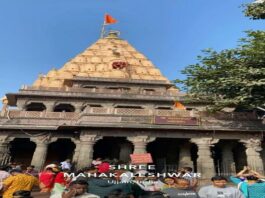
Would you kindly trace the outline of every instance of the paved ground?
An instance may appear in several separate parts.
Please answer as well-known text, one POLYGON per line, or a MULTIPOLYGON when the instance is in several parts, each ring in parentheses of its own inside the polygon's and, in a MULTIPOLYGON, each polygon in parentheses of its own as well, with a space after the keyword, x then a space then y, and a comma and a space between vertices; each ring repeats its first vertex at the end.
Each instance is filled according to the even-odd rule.
POLYGON ((49 198, 50 196, 50 194, 45 193, 33 192, 31 193, 32 197, 37 198, 49 198))

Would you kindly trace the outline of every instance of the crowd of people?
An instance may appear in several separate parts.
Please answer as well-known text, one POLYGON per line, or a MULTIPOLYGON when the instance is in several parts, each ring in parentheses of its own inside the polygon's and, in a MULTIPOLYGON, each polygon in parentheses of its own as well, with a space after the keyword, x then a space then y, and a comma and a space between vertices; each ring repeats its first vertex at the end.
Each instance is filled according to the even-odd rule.
MULTIPOLYGON (((124 165, 117 169, 111 169, 112 162, 98 158, 93 161, 91 165, 75 172, 74 171, 70 160, 68 159, 58 164, 55 163, 47 165, 41 172, 36 171, 33 165, 29 166, 24 170, 21 165, 13 163, 0 167, 0 190, 2 198, 29 198, 33 197, 68 198, 161 198, 165 197, 174 198, 265 198, 265 177, 248 167, 246 167, 236 175, 227 178, 222 176, 214 176, 211 180, 211 185, 204 186, 198 185, 199 178, 194 177, 192 168, 188 167, 184 167, 176 171, 178 177, 170 176, 158 177, 149 173, 150 170, 142 169, 131 169, 124 165), (235 184, 231 186, 231 182, 235 184)), ((117 162, 120 166, 123 162, 117 162)))

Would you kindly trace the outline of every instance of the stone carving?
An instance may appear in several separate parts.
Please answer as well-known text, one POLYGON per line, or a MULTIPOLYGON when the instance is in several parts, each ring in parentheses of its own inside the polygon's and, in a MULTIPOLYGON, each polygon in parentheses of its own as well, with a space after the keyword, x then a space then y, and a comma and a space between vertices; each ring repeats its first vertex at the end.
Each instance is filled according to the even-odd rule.
POLYGON ((51 136, 51 133, 49 133, 35 137, 31 137, 30 140, 34 142, 38 145, 39 144, 49 144, 49 143, 57 141, 58 138, 54 137, 51 136))
POLYGON ((136 136, 134 137, 128 137, 127 139, 131 142, 135 144, 136 143, 146 143, 146 144, 151 142, 155 140, 156 138, 157 137, 142 136, 136 136))
POLYGON ((92 134, 88 132, 81 132, 80 137, 81 144, 83 142, 89 142, 94 143, 101 139, 102 139, 102 137, 97 135, 98 134, 92 134))
POLYGON ((245 145, 246 149, 246 153, 248 166, 249 166, 253 169, 263 174, 264 169, 263 162, 261 158, 260 151, 262 151, 261 142, 261 140, 257 138, 258 139, 251 138, 249 139, 240 140, 240 142, 241 142, 245 145))
POLYGON ((189 141, 192 143, 195 143, 197 146, 202 145, 212 146, 214 144, 218 143, 219 139, 207 138, 193 138, 189 141))
POLYGON ((262 151, 261 142, 261 141, 262 140, 258 139, 251 138, 247 140, 240 140, 240 142, 244 144, 246 147, 247 148, 251 148, 255 150, 257 152, 258 152, 262 151))
POLYGON ((9 142, 13 140, 14 138, 15 137, 11 137, 7 135, 1 135, 0 138, 0 165, 3 165, 9 162, 11 158, 10 153, 10 147, 9 142))
POLYGON ((13 141, 15 137, 11 137, 8 135, 1 135, 0 138, 0 145, 7 144, 11 141, 13 141))
POLYGON ((128 63, 126 62, 120 61, 116 61, 112 63, 112 68, 115 69, 122 69, 128 66, 128 63))
POLYGON ((1 116, 4 116, 5 114, 8 110, 8 100, 6 96, 1 99, 2 101, 2 105, 1 116))
POLYGON ((127 139, 134 144, 134 153, 146 153, 146 145, 151 142, 155 140, 157 138, 153 137, 145 136, 141 135, 143 136, 128 137, 127 139))

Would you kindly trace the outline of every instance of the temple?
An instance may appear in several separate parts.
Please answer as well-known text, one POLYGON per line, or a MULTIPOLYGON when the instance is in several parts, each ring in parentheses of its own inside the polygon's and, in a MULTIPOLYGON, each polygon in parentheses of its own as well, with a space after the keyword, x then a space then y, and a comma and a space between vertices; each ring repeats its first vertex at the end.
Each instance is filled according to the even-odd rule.
POLYGON ((230 175, 241 169, 245 164, 260 172, 264 171, 263 164, 265 160, 264 132, 265 126, 253 112, 233 112, 229 113, 221 112, 213 114, 205 111, 207 101, 185 101, 185 94, 181 93, 160 71, 151 61, 133 47, 126 41, 120 38, 118 32, 112 31, 105 37, 100 39, 84 51, 69 61, 61 69, 52 69, 45 75, 40 75, 31 86, 25 85, 16 93, 7 93, 3 101, 3 105, 0 117, 0 163, 4 164, 13 161, 35 165, 36 169, 41 169, 45 165, 54 161, 62 161, 69 157, 78 169, 89 165, 93 159, 97 157, 120 160, 124 162, 129 162, 131 153, 151 153, 153 159, 158 171, 174 171, 179 167, 188 166, 192 167, 206 179, 216 174, 225 175, 230 175))

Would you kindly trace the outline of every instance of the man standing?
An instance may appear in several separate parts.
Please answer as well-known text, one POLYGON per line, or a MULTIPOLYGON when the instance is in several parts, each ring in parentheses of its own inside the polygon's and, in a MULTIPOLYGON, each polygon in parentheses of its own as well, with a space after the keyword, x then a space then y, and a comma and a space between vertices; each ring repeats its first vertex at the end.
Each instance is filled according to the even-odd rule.
POLYGON ((68 192, 63 192, 62 195, 58 195, 58 198, 101 198, 98 196, 93 194, 87 193, 88 189, 88 183, 86 181, 82 180, 77 180, 72 182, 71 183, 68 192))
POLYGON ((39 174, 37 170, 36 172, 35 168, 34 170, 35 166, 31 165, 30 166, 29 165, 24 173, 27 174, 31 175, 35 177, 38 177, 39 174))
POLYGON ((39 184, 38 179, 35 177, 27 174, 23 174, 20 169, 14 169, 10 171, 11 176, 4 180, 3 185, 3 198, 12 198, 14 192, 21 190, 31 191, 33 187, 34 186, 38 186, 39 184))
POLYGON ((190 167, 183 167, 183 169, 182 167, 180 171, 182 175, 182 177, 184 177, 186 179, 190 181, 190 188, 194 189, 192 190, 196 190, 196 188, 198 183, 198 179, 196 178, 194 172, 193 174, 193 169, 190 167))
POLYGON ((220 176, 216 176, 211 179, 213 185, 203 187, 199 190, 199 194, 200 198, 244 198, 243 194, 236 188, 232 187, 228 187, 226 186, 227 182, 227 179, 224 177, 220 176))
POLYGON ((176 187, 171 188, 173 187, 167 188, 162 190, 162 192, 167 194, 170 198, 199 198, 198 194, 194 191, 195 190, 190 189, 190 181, 185 178, 177 178, 176 183, 176 187))

